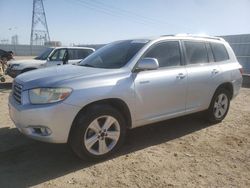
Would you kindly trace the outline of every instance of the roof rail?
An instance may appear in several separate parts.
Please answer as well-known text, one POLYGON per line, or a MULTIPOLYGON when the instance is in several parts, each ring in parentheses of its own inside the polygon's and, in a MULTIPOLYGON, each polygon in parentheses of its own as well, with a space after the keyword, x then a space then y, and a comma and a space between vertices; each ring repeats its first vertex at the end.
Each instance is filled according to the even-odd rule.
POLYGON ((159 37, 165 37, 172 36, 176 36, 173 34, 169 34, 167 35, 162 35, 159 37))
POLYGON ((174 36, 187 36, 201 38, 213 39, 218 40, 224 41, 224 39, 220 37, 211 36, 207 35, 199 34, 177 34, 174 36))

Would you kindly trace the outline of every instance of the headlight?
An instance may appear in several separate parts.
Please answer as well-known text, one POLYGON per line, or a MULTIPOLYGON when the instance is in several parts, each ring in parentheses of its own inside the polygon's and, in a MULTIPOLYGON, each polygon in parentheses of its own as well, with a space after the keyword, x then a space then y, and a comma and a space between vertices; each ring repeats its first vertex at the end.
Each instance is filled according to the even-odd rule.
POLYGON ((12 64, 9 66, 13 69, 15 69, 19 67, 21 65, 19 64, 12 64))
POLYGON ((53 103, 57 102, 62 101, 68 97, 71 94, 72 90, 71 88, 35 88, 37 89, 33 89, 29 90, 29 94, 30 102, 33 104, 44 104, 53 103))

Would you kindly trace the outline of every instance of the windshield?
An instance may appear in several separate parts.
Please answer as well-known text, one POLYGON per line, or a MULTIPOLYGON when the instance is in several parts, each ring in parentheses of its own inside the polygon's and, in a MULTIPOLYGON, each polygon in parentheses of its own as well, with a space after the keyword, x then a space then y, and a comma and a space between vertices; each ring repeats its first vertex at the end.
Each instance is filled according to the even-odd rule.
POLYGON ((126 65, 128 61, 132 59, 132 57, 149 41, 147 40, 128 40, 124 41, 121 41, 112 43, 105 46, 95 52, 82 61, 81 61, 80 65, 83 66, 93 67, 98 68, 102 68, 111 69, 120 68, 126 65))
POLYGON ((54 49, 55 48, 49 48, 47 49, 40 55, 36 57, 35 58, 35 59, 40 60, 46 60, 50 54, 54 49))

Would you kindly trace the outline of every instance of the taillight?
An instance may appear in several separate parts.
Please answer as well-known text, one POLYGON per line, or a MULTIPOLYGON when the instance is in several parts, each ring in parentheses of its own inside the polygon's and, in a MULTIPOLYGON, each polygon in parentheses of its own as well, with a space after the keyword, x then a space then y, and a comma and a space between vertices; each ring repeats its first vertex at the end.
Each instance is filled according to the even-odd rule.
POLYGON ((243 74, 243 68, 240 68, 239 70, 241 74, 242 76, 243 74))

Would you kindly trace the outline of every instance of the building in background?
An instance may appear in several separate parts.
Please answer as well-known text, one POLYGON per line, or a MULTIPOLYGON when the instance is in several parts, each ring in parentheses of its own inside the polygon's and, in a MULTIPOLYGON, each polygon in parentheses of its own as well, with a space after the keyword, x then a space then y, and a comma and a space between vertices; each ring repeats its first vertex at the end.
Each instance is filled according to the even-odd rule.
POLYGON ((48 41, 43 44, 46 46, 58 47, 62 46, 62 45, 61 41, 48 41))
POLYGON ((250 34, 241 34, 239 35, 234 35, 220 36, 223 38, 228 42, 234 51, 237 58, 239 62, 243 67, 244 74, 249 74, 250 76, 250 34))
POLYGON ((18 45, 19 44, 18 39, 18 35, 13 35, 11 38, 11 44, 14 45, 18 45))

